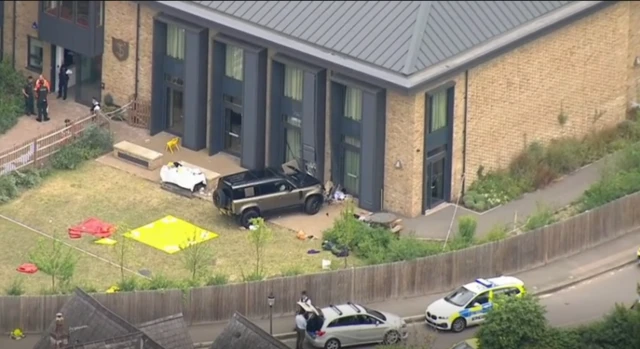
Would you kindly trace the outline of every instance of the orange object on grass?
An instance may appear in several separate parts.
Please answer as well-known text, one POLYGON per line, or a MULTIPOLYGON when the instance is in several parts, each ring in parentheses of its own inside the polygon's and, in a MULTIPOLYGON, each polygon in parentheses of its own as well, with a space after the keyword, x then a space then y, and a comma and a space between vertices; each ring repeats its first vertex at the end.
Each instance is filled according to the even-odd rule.
POLYGON ((29 263, 25 263, 21 265, 16 269, 19 272, 27 274, 33 274, 37 272, 38 270, 37 266, 35 264, 29 263))

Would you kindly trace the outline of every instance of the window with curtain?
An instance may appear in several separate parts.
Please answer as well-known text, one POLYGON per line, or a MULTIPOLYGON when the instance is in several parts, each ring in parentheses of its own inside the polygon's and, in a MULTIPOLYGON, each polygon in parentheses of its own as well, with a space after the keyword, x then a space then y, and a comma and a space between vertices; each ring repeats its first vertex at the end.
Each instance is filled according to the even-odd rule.
POLYGON ((39 40, 28 35, 28 60, 27 64, 30 69, 38 72, 42 72, 43 66, 43 56, 44 58, 43 49, 43 43, 39 40))
POLYGON ((185 30, 173 24, 167 24, 167 56, 180 60, 184 60, 185 56, 185 30))
POLYGON ((356 197, 359 196, 360 168, 360 140, 352 137, 347 137, 345 136, 343 140, 344 145, 344 159, 343 184, 347 193, 356 197))
POLYGON ((226 45, 225 70, 225 75, 236 80, 243 81, 243 51, 241 48, 230 45, 226 45))
POLYGON ((355 121, 361 121, 362 117, 362 91, 359 89, 347 86, 345 90, 344 114, 346 118, 351 119, 355 121))
POLYGON ((286 115, 285 116, 285 162, 287 162, 296 159, 300 159, 302 156, 302 133, 301 129, 302 119, 286 115))
POLYGON ((430 133, 438 130, 447 126, 447 89, 442 91, 431 95, 428 102, 431 103, 431 115, 429 115, 430 124, 429 131, 430 133))
POLYGON ((301 69, 285 65, 284 78, 284 96, 292 99, 298 101, 302 101, 303 91, 303 70, 301 69))

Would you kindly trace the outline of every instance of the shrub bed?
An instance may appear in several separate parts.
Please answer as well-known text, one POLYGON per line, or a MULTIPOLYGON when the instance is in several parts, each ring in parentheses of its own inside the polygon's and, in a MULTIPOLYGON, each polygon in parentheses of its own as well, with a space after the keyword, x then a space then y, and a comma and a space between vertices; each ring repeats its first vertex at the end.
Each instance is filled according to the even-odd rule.
POLYGON ((620 150, 640 140, 640 123, 634 118, 624 121, 615 127, 591 133, 581 139, 565 137, 553 140, 546 147, 537 142, 531 144, 511 162, 508 168, 484 173, 484 168, 480 167, 477 174, 478 178, 469 188, 463 199, 464 206, 477 211, 484 211, 503 204, 519 197, 525 193, 534 191, 545 187, 557 178, 570 173, 615 151, 620 150))
POLYGON ((113 147, 113 139, 111 133, 106 129, 93 125, 91 125, 84 131, 80 137, 73 142, 64 146, 51 157, 51 165, 54 169, 61 170, 70 170, 74 169, 83 162, 97 157, 111 151, 113 147))
POLYGON ((0 63, 0 134, 4 134, 14 126, 17 124, 18 119, 24 112, 24 103, 22 93, 22 88, 26 81, 24 76, 13 68, 9 62, 9 60, 5 60, 0 63))

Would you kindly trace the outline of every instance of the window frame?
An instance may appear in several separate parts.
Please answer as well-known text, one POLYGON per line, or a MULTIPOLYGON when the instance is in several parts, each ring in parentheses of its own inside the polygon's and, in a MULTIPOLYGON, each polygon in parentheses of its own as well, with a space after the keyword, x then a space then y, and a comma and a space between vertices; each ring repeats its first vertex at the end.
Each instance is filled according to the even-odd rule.
POLYGON ((302 102, 304 97, 304 77, 305 73, 304 69, 297 66, 283 63, 284 67, 283 75, 283 96, 297 102, 302 102), (296 75, 299 75, 299 81, 295 80, 296 75), (288 77, 295 78, 293 79, 288 79, 288 77))
POLYGON ((87 29, 91 27, 91 22, 90 18, 91 10, 91 3, 87 1, 85 1, 88 7, 87 10, 87 14, 86 18, 88 24, 84 25, 78 22, 79 18, 80 18, 79 13, 79 1, 73 1, 74 7, 75 8, 74 15, 74 24, 82 28, 87 29))
POLYGON ((348 119, 357 122, 361 122, 363 117, 363 91, 359 88, 346 85, 344 91, 343 116, 348 119), (354 109, 358 115, 350 115, 349 109, 354 109), (354 102, 357 104, 350 106, 349 102, 354 102))
POLYGON ((166 56, 179 61, 184 61, 186 57, 186 29, 181 27, 176 24, 170 23, 166 23, 167 28, 166 43, 166 56), (173 52, 174 48, 171 47, 170 40, 170 34, 174 28, 177 35, 177 39, 176 43, 178 47, 176 48, 176 52, 173 52), (180 45, 180 39, 181 37, 182 45, 180 45), (181 50, 183 52, 177 52, 177 50, 181 50))
POLYGON ((225 76, 232 79, 239 81, 244 81, 244 49, 236 45, 226 44, 225 51, 225 76), (231 63, 229 59, 230 58, 234 59, 231 63), (239 63, 235 60, 239 59, 239 63))
POLYGON ((44 45, 43 41, 42 41, 37 38, 30 36, 32 35, 27 35, 27 64, 26 68, 30 70, 38 73, 42 73, 43 71, 44 49, 44 45), (35 66, 31 64, 32 54, 31 50, 33 41, 39 42, 40 46, 41 56, 39 57, 40 61, 40 66, 35 66))
POLYGON ((41 12, 42 12, 47 15, 55 17, 59 17, 60 15, 60 5, 61 5, 60 1, 42 1, 41 4, 41 12), (48 11, 46 6, 53 3, 55 3, 55 10, 56 8, 55 14, 48 11))
POLYGON ((76 10, 77 1, 58 1, 58 6, 57 17, 63 20, 72 22, 72 23, 76 24, 77 11, 76 10), (62 17, 62 10, 63 6, 62 6, 64 2, 71 2, 71 16, 70 20, 69 18, 62 17))

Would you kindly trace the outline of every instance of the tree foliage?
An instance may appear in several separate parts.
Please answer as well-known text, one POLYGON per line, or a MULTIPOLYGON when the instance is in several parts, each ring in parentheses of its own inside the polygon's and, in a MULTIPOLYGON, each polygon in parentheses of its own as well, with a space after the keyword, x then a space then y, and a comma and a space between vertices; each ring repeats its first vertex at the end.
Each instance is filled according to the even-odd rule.
POLYGON ((506 349, 523 348, 538 343, 544 338, 547 327, 547 322, 545 318, 545 309, 540 305, 536 299, 528 295, 521 297, 500 297, 494 301, 494 306, 492 311, 487 314, 486 320, 478 332, 479 349, 506 349))
POLYGON ((198 236, 198 231, 194 230, 183 247, 181 245, 183 266, 189 272, 191 280, 194 281, 199 279, 208 273, 209 266, 212 265, 214 256, 212 251, 210 245, 205 242, 201 242, 198 236))
POLYGON ((72 249, 54 236, 52 239, 39 239, 37 245, 29 254, 29 258, 31 262, 37 266, 39 270, 51 277, 51 290, 56 291, 58 287, 68 285, 74 275, 77 262, 77 257, 72 249))

